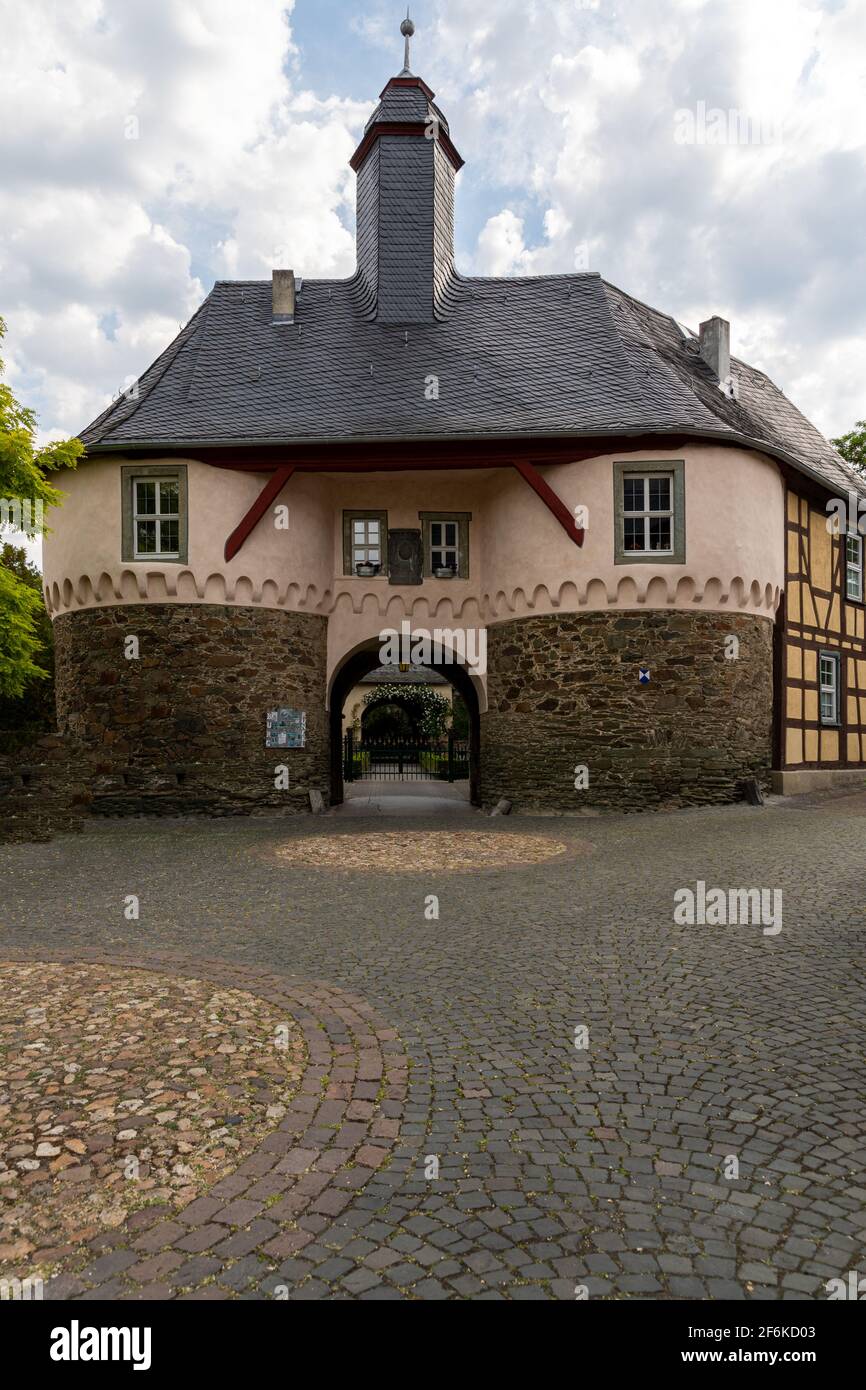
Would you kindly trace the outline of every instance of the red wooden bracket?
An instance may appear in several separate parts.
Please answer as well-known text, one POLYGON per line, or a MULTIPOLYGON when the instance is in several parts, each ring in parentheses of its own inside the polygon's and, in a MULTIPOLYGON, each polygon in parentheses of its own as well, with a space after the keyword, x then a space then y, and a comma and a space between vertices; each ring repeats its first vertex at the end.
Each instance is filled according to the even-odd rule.
POLYGON ((281 466, 276 469, 258 497, 226 541, 224 550, 225 560, 230 561, 240 549, 256 525, 273 503, 294 472, 295 464, 281 466))
POLYGON ((584 528, 578 527, 572 513, 530 462, 523 460, 515 460, 514 465, 524 479, 533 489, 560 523, 568 536, 578 547, 582 546, 585 533, 584 528))
MULTIPOLYGON (((299 465, 285 464, 274 469, 271 477, 256 500, 226 541, 224 553, 226 561, 230 561, 238 552, 257 524, 271 506, 298 467, 316 469, 317 465, 307 462, 299 465)), ((574 516, 532 464, 526 460, 513 460, 513 465, 557 519, 571 540, 578 546, 582 546, 585 533, 583 528, 577 526, 574 516)), ((472 462, 458 464, 453 460, 451 466, 472 467, 472 462)), ((410 461, 398 465, 407 468, 413 467, 410 461)), ((359 469, 369 469, 370 464, 359 464, 359 469)), ((317 466, 326 469, 328 463, 322 462, 317 466)))

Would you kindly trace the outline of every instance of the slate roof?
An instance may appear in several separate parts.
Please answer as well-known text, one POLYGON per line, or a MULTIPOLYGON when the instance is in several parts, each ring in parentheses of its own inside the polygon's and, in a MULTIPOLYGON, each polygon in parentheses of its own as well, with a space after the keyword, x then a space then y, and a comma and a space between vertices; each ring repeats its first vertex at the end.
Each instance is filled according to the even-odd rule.
MULTIPOLYGON (((522 278, 466 278, 453 269, 444 160, 418 160, 431 141, 385 134, 378 137, 359 171, 359 270, 346 280, 303 280, 293 325, 272 324, 270 281, 219 281, 185 328, 140 379, 136 399, 119 398, 81 433, 89 451, 340 442, 682 434, 763 449, 838 493, 866 487, 829 443, 762 372, 732 358, 739 399, 727 398, 699 353, 697 340, 671 317, 637 301, 593 272, 522 278), (415 237, 430 280, 424 317, 401 323, 376 317, 385 269, 411 263, 415 237), (406 168, 430 168, 430 216, 414 215, 422 194, 412 185, 406 210, 379 184, 361 198, 387 161, 391 190, 397 150, 406 150, 406 168), (438 399, 428 399, 424 388, 431 375, 438 377, 438 399), (427 241, 437 236, 434 256, 427 241)), ((368 124, 425 120, 432 95, 426 87, 388 84, 368 124)))
POLYGON ((378 103, 365 125, 365 131, 378 122, 385 121, 396 123, 419 121, 426 123, 430 117, 431 111, 436 115, 444 131, 449 134, 449 126, 446 117, 429 94, 429 88, 419 80, 415 79, 420 85, 400 86, 389 83, 382 92, 378 103))
POLYGON ((842 493, 859 482, 856 474, 764 373, 732 358, 740 399, 728 400, 699 354, 697 342, 671 318, 640 303, 593 273, 525 278, 468 278, 452 274, 446 319, 401 327, 367 319, 359 279, 303 282, 294 326, 272 325, 270 281, 220 281, 173 343, 139 380, 138 400, 118 399, 80 435, 91 451, 140 447, 526 436, 685 433, 763 448, 842 493), (424 382, 431 373, 439 377, 439 400, 425 400, 424 382))

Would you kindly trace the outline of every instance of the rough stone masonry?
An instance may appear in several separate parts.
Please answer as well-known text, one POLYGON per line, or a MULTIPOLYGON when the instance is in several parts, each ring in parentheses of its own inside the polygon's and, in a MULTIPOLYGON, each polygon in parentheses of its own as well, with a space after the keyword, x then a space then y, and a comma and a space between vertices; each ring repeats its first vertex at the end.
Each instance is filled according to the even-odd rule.
POLYGON ((519 806, 574 810, 596 806, 627 810, 734 800, 741 780, 752 776, 766 784, 772 759, 772 627, 768 621, 744 615, 653 610, 642 613, 623 612, 549 615, 503 623, 488 629, 488 712, 482 716, 482 779, 485 803, 504 795, 519 806), (575 767, 586 766, 589 786, 575 790, 575 767), (737 659, 726 658, 727 639, 734 635, 740 644, 737 659), (649 684, 639 683, 640 666, 649 667, 649 684))
POLYGON ((221 814, 261 810, 307 810, 310 790, 328 787, 327 732, 325 718, 326 618, 317 615, 227 606, 170 603, 113 607, 59 616, 55 622, 57 706, 60 730, 80 747, 92 774, 93 810, 111 814, 202 812, 221 814), (307 711, 306 746, 300 750, 265 747, 265 714, 270 707, 297 706, 307 711), (285 763, 290 774, 287 791, 275 787, 275 767, 285 763), (126 659, 124 643, 129 634, 138 638, 138 659, 126 659))

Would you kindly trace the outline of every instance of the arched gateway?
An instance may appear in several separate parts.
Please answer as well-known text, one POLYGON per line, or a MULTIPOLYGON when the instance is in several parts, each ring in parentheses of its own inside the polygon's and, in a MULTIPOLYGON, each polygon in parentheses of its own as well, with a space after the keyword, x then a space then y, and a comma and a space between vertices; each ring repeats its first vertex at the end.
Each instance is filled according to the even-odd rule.
MULTIPOLYGON (((344 790, 343 747, 343 708, 349 692, 370 672, 382 665, 382 643, 374 638, 347 655, 338 665, 332 676, 329 693, 329 720, 331 771, 330 791, 333 805, 342 802, 344 790)), ((469 719, 469 767, 470 801, 477 806, 481 803, 480 761, 481 732, 480 727, 480 706, 477 677, 473 677, 464 665, 443 661, 426 667, 448 680, 464 699, 469 719)))
POLYGON ((78 470, 57 479, 67 499, 44 542, 45 598, 56 624, 58 712, 94 806, 106 809, 303 809, 312 791, 340 800, 341 701, 349 685, 377 662, 384 629, 445 629, 486 645, 485 671, 440 662, 470 708, 473 798, 571 810, 592 804, 623 809, 732 799, 743 779, 775 777, 785 787, 861 773, 866 759, 866 677, 862 537, 827 530, 827 506, 850 494, 855 515, 863 484, 765 376, 730 355, 728 323, 710 316, 696 334, 590 272, 505 279, 461 276, 453 262, 454 180, 463 163, 431 89, 407 68, 387 83, 350 163, 357 176, 357 271, 347 280, 318 280, 276 267, 270 281, 218 281, 201 308, 141 380, 83 432, 88 454, 78 470))

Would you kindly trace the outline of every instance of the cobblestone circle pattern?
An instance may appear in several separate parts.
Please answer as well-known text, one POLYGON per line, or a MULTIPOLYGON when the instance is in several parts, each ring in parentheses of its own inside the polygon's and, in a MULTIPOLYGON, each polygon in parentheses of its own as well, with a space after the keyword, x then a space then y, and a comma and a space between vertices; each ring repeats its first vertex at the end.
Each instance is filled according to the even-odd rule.
POLYGON ((146 971, 39 962, 31 965, 0 964, 0 1273, 9 1265, 11 1274, 53 1273, 75 1262, 81 1244, 102 1230, 118 1228, 133 1211, 162 1201, 180 1210, 235 1168, 286 1113, 304 1068, 305 1052, 300 1031, 286 1015, 251 993, 146 971))

